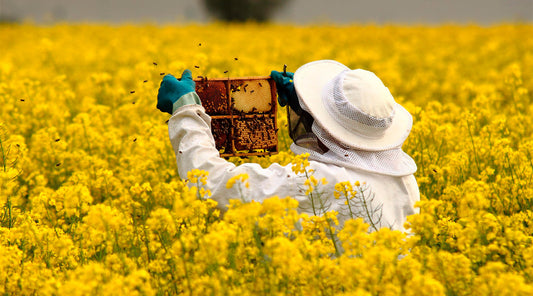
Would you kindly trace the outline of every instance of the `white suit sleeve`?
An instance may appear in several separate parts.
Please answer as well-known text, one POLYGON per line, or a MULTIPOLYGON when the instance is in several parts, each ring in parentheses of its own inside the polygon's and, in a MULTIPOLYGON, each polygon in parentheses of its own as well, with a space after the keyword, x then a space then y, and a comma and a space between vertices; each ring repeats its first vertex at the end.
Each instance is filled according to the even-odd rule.
POLYGON ((225 209, 230 199, 239 199, 243 198, 247 201, 255 200, 260 202, 266 198, 276 195, 280 197, 297 195, 296 177, 289 166, 282 166, 274 164, 267 168, 262 168, 259 164, 248 163, 237 166, 220 157, 211 132, 211 119, 205 112, 204 108, 199 105, 186 105, 177 109, 168 123, 170 140, 176 156, 178 172, 182 178, 186 178, 188 172, 195 168, 209 172, 206 186, 212 193, 211 198, 218 202, 220 208, 225 209), (250 189, 237 185, 230 189, 226 188, 226 184, 231 177, 244 173, 249 176, 250 189))

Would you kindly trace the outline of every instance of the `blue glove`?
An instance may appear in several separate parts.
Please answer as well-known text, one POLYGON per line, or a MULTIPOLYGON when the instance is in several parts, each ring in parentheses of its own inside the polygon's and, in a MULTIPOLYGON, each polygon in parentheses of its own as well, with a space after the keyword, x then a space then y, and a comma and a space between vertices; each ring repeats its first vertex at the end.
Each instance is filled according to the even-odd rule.
POLYGON ((293 79, 295 73, 289 72, 285 72, 271 71, 271 76, 275 82, 278 95, 278 103, 283 107, 288 104, 294 112, 295 111, 299 116, 301 114, 302 110, 300 106, 298 98, 295 89, 293 79))
POLYGON ((271 76, 275 82, 278 95, 278 102, 282 107, 286 106, 289 101, 293 100, 298 100, 295 90, 293 80, 294 73, 290 72, 285 72, 271 71, 271 76))
POLYGON ((184 105, 191 104, 197 104, 202 105, 199 98, 195 91, 195 83, 192 78, 192 74, 190 70, 186 69, 179 80, 169 73, 164 77, 160 85, 157 98, 158 100, 157 107, 160 111, 172 114, 178 108, 184 105))

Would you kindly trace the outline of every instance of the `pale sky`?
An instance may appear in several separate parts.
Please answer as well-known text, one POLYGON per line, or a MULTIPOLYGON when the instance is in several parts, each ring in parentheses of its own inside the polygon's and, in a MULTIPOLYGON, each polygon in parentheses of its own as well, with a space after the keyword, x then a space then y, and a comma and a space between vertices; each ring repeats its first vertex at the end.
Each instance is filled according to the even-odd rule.
MULTIPOLYGON (((303 24, 321 22, 342 24, 351 23, 428 23, 432 24, 443 23, 476 23, 488 25, 496 22, 510 21, 533 22, 533 0, 325 0, 293 0, 274 17, 274 21, 303 24)), ((86 21, 120 23, 125 22, 153 22, 157 23, 206 22, 210 20, 203 8, 200 0, 0 0, 0 17, 15 17, 19 19, 40 22, 69 21, 86 21)))

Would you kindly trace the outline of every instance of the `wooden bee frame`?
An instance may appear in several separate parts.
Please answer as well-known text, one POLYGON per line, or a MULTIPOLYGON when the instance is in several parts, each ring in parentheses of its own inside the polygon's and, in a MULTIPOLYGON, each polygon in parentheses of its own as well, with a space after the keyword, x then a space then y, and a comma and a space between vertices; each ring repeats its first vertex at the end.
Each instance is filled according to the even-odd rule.
POLYGON ((275 83, 270 76, 255 76, 253 77, 227 78, 211 79, 203 78, 195 79, 197 92, 207 113, 212 118, 211 127, 216 146, 222 157, 236 156, 240 157, 269 155, 278 153, 277 126, 277 96, 275 83))

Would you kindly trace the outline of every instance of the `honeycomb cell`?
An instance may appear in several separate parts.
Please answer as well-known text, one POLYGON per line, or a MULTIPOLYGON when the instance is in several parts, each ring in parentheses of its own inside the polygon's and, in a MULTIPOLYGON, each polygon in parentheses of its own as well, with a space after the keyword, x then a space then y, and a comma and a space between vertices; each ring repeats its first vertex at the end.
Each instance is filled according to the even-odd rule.
POLYGON ((213 136, 215 140, 215 144, 217 149, 222 153, 232 153, 231 136, 232 138, 232 128, 231 119, 212 119, 211 124, 211 128, 213 136))
POLYGON ((273 118, 262 116, 257 116, 259 117, 234 119, 234 145, 236 150, 265 149, 271 149, 277 146, 277 137, 273 118))
POLYGON ((269 112, 272 108, 272 94, 269 81, 265 79, 260 79, 256 80, 252 80, 232 81, 230 86, 232 102, 232 105, 235 111, 247 113, 264 113, 269 112))
POLYGON ((207 113, 211 115, 223 115, 229 113, 227 91, 226 84, 222 81, 215 81, 204 80, 196 82, 196 91, 201 100, 204 107, 207 113))

